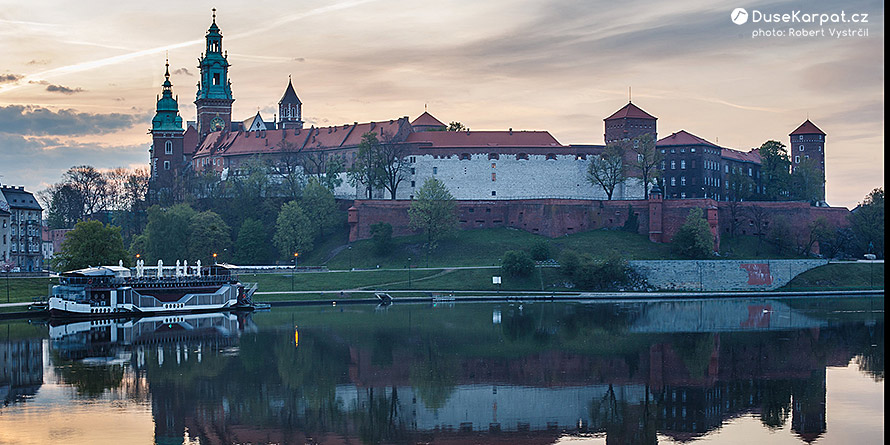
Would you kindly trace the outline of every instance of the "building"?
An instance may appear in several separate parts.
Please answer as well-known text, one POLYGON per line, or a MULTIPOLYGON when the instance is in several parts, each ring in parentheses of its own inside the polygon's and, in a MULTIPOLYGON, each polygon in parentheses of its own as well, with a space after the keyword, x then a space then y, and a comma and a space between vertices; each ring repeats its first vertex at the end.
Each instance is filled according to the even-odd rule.
MULTIPOLYGON (((242 121, 232 121, 233 92, 228 74, 229 62, 223 49, 222 34, 216 23, 214 10, 212 23, 205 36, 206 46, 198 64, 201 71, 195 103, 197 107, 196 121, 183 126, 167 68, 151 131, 153 143, 151 151, 152 191, 161 193, 173 187, 184 174, 214 172, 223 181, 243 174, 246 161, 259 156, 271 164, 270 177, 284 182, 289 174, 323 174, 328 161, 336 158, 347 168, 354 164, 363 135, 373 132, 380 141, 400 148, 400 159, 407 159, 394 191, 375 188, 369 192, 360 184, 354 185, 341 173, 342 184, 333 192, 340 199, 413 199, 418 188, 430 177, 442 180, 457 200, 571 199, 607 200, 606 193, 587 178, 590 163, 604 152, 606 145, 592 144, 563 145, 547 131, 500 130, 496 131, 447 131, 447 124, 426 111, 411 122, 408 117, 379 121, 304 128, 302 104, 290 77, 278 104, 278 114, 270 120, 258 113, 242 121)), ((758 150, 745 152, 721 147, 684 130, 658 140, 657 118, 630 101, 604 120, 603 144, 623 142, 639 144, 639 137, 649 134, 664 158, 660 166, 664 199, 750 200, 762 191, 758 150)), ((795 165, 808 157, 818 161, 824 172, 824 134, 808 120, 791 134, 795 165)), ((639 155, 628 149, 623 160, 627 179, 616 187, 611 199, 622 200, 643 199, 647 196, 635 164, 639 155)))
MULTIPOLYGON (((803 123, 789 135, 790 139, 789 149, 791 160, 791 165, 792 171, 796 170, 802 163, 811 162, 813 166, 820 170, 824 179, 825 167, 825 160, 824 147, 826 134, 808 119, 803 123)), ((825 198, 825 186, 823 181, 821 188, 820 201, 824 202, 825 198)))
MULTIPOLYGON (((42 270, 42 236, 41 232, 42 208, 31 192, 25 191, 23 187, 0 186, 0 212, 9 212, 9 227, 4 234, 9 240, 8 249, 4 254, 6 258, 6 263, 11 264, 13 269, 18 268, 21 272, 42 270)), ((0 219, 7 220, 0 213, 0 219)))

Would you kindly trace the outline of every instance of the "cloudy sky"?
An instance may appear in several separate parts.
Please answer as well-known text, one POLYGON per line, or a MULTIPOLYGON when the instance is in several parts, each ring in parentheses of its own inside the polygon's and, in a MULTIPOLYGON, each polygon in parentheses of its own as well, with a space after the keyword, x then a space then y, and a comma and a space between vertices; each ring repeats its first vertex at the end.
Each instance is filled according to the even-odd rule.
POLYGON ((30 2, 0 2, 0 181, 38 191, 59 180, 69 166, 86 163, 102 168, 147 166, 150 137, 146 134, 163 78, 165 54, 169 54, 173 82, 184 120, 195 120, 196 65, 214 6, 231 65, 235 119, 246 119, 258 110, 271 119, 290 74, 303 104, 304 120, 316 126, 418 116, 425 108, 444 122, 460 121, 472 129, 506 129, 549 130, 561 143, 603 143, 603 119, 626 103, 631 86, 633 102, 657 117, 660 138, 683 129, 727 147, 748 150, 771 138, 788 143, 788 134, 808 117, 827 133, 827 201, 833 205, 852 207, 872 189, 884 185, 884 7, 882 1, 752 1, 748 3, 692 0, 666 2, 575 0, 453 0, 403 2, 391 0, 217 1, 213 3, 160 1, 131 3, 94 0, 30 2), (755 9, 764 15, 788 13, 867 14, 868 23, 752 23, 755 9), (751 37, 756 30, 787 32, 791 28, 825 32, 811 37, 769 36, 751 37), (745 7, 752 20, 737 26, 729 18, 735 7, 745 7), (834 37, 831 30, 867 30, 868 36, 834 37))

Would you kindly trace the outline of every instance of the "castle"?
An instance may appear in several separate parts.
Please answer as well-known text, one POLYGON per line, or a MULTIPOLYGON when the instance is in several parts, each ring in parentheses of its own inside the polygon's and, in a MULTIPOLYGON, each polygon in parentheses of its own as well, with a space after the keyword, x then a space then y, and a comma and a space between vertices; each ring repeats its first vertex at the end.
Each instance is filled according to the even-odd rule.
MULTIPOLYGON (((302 104, 290 79, 278 104, 278 114, 268 121, 258 113, 244 121, 232 121, 233 94, 228 76, 229 64, 214 9, 213 21, 205 36, 205 51, 199 59, 200 77, 196 97, 197 119, 184 126, 173 94, 168 65, 151 130, 151 189, 158 194, 173 186, 178 177, 191 173, 214 172, 223 180, 242 174, 246 160, 259 156, 275 166, 296 155, 308 155, 322 161, 337 158, 348 168, 355 161, 363 134, 374 133, 381 140, 404 147, 408 164, 401 184, 388 194, 382 189, 368 191, 345 180, 334 191, 338 199, 391 198, 409 201, 427 178, 440 178, 458 201, 486 200, 511 201, 542 199, 581 200, 608 200, 604 191, 587 180, 588 165, 596 157, 602 155, 607 146, 600 144, 562 144, 547 131, 447 131, 444 123, 426 111, 413 120, 403 117, 383 121, 305 128, 302 116, 302 104)), ((651 134, 663 158, 659 166, 663 199, 702 199, 732 202, 762 191, 761 160, 758 148, 747 152, 721 147, 682 129, 657 140, 657 118, 630 101, 604 121, 604 143, 612 143, 651 134)), ((809 158, 824 171, 825 134, 808 119, 788 135, 793 169, 809 158)), ((648 197, 641 180, 633 173, 634 153, 624 156, 629 178, 615 188, 612 200, 641 200, 648 197)))

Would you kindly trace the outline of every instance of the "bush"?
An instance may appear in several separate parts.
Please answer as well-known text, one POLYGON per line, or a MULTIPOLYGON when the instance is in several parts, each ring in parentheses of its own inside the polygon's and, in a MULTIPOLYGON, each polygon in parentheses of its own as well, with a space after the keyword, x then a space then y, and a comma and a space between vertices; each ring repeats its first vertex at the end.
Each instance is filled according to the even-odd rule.
POLYGON ((391 224, 384 222, 379 222, 370 226, 370 231, 372 239, 374 253, 379 256, 389 254, 392 243, 392 235, 393 229, 391 224))
POLYGON ((709 258, 713 252, 713 236, 707 221, 703 217, 703 211, 699 208, 693 208, 689 213, 685 222, 680 228, 673 238, 672 243, 673 249, 682 257, 693 259, 709 258))
POLYGON ((565 249, 560 255, 558 260, 560 267, 560 271, 564 274, 568 276, 573 276, 580 262, 580 258, 577 252, 569 249, 565 249))
POLYGON ((608 290, 628 286, 633 283, 633 272, 626 261, 617 252, 612 251, 606 259, 602 261, 597 261, 586 255, 579 258, 579 262, 572 276, 574 283, 578 288, 592 290, 608 290))
POLYGON ((509 276, 522 277, 531 275, 534 271, 535 265, 534 261, 530 255, 524 251, 513 250, 505 252, 501 267, 502 271, 509 276))
POLYGON ((627 232, 634 233, 638 233, 639 229, 639 219, 637 215, 630 204, 628 204, 628 217, 623 225, 622 230, 627 232))
POLYGON ((544 261, 550 259, 550 254, 549 243, 544 240, 537 240, 529 249, 529 253, 534 261, 544 261))

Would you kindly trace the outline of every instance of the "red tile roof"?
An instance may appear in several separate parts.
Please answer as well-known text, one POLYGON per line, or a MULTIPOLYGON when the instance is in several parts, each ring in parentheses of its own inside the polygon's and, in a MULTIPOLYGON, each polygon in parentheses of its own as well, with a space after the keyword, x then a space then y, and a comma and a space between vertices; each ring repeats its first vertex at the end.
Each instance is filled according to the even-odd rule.
POLYGON ((207 156, 217 151, 226 156, 265 153, 273 153, 281 150, 282 142, 290 144, 297 150, 319 150, 355 147, 361 142, 361 138, 365 133, 372 132, 392 137, 400 132, 403 124, 407 126, 407 119, 403 118, 391 121, 347 124, 341 126, 337 126, 296 130, 292 129, 282 129, 248 132, 243 131, 229 132, 214 132, 209 134, 196 152, 195 157, 207 156))
POLYGON ((681 130, 657 141, 655 146, 668 146, 691 145, 707 145, 720 148, 718 146, 704 139, 694 135, 684 130, 681 130))
POLYGON ((418 143, 431 143, 433 148, 456 147, 559 147, 563 146, 548 131, 464 131, 458 132, 446 131, 417 132, 409 135, 407 142, 418 143))
POLYGON ((759 154, 759 149, 753 149, 747 152, 743 152, 738 150, 723 148, 721 150, 721 157, 738 161, 745 162, 749 162, 757 164, 761 164, 761 158, 759 154))
POLYGON ((653 119, 657 119, 657 118, 649 114, 630 102, 619 110, 610 116, 604 119, 606 121, 610 120, 628 118, 653 119))
POLYGON ((410 124, 413 126, 431 126, 446 127, 446 124, 443 123, 429 113, 425 111, 410 124))
POLYGON ((793 135, 816 134, 825 135, 825 133, 821 130, 814 124, 808 119, 789 135, 793 135))

